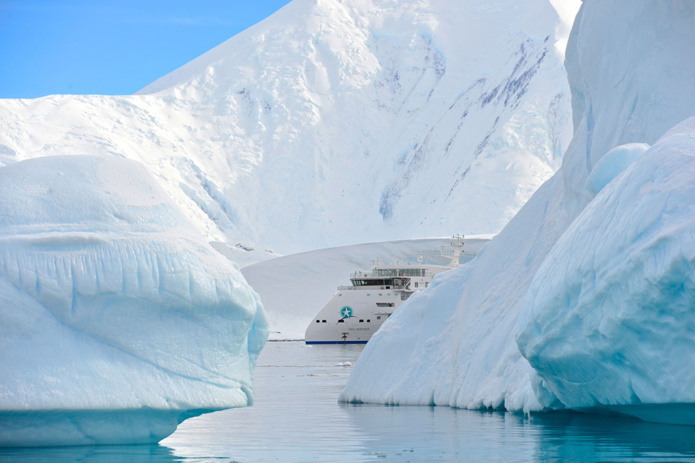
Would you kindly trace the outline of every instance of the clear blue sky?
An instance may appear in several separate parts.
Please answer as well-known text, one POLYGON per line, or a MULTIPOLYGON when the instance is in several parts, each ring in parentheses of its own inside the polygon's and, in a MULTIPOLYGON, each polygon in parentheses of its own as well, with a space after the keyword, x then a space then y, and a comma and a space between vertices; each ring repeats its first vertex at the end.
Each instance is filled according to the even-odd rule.
POLYGON ((0 98, 33 98, 53 94, 131 94, 263 19, 287 4, 290 0, 0 0, 0 98))

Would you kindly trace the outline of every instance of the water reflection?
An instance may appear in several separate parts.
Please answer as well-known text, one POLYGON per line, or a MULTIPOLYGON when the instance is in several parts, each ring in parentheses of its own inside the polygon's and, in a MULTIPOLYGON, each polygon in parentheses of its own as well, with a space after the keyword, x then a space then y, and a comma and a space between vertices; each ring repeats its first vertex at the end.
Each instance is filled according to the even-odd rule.
POLYGON ((524 418, 519 415, 497 412, 483 412, 451 409, 446 407, 430 407, 355 405, 343 405, 361 434, 368 436, 368 445, 371 454, 379 457, 407 461, 531 461, 535 449, 534 440, 529 435, 529 429, 524 426, 524 418))
POLYGON ((570 461, 647 461, 695 461, 695 427, 647 423, 636 419, 611 416, 569 413, 535 414, 530 421, 531 426, 538 428, 538 448, 536 461, 546 461, 550 459, 570 461))
POLYGON ((417 407, 338 404, 337 398, 361 350, 361 346, 306 346, 302 343, 269 343, 261 355, 256 373, 256 403, 250 408, 223 411, 194 418, 183 423, 175 433, 157 446, 123 446, 40 449, 0 449, 0 462, 127 462, 140 463, 232 461, 247 462, 281 461, 285 462, 330 461, 360 462, 383 461, 475 461, 498 462, 597 461, 695 461, 695 427, 649 424, 635 419, 572 413, 533 414, 529 417, 517 414, 460 410, 443 407, 417 407))
POLYGON ((458 410, 445 407, 418 407, 340 404, 335 401, 352 369, 346 364, 354 362, 361 351, 360 346, 305 346, 299 343, 270 343, 259 362, 256 404, 251 409, 231 410, 197 418, 186 424, 162 444, 172 446, 178 456, 192 458, 204 455, 252 462, 275 461, 453 461, 521 462, 538 461, 695 461, 695 428, 650 424, 627 418, 568 413, 535 414, 528 417, 519 414, 458 410))
POLYGON ((645 423, 631 418, 582 414, 569 412, 537 414, 529 416, 499 412, 485 412, 451 409, 444 407, 388 407, 369 405, 343 405, 361 434, 370 436, 368 446, 374 456, 402 461, 521 461, 528 462, 571 461, 695 461, 695 428, 645 423))
POLYGON ((86 446, 64 447, 0 449, 0 462, 5 463, 13 462, 32 463, 66 462, 96 463, 161 463, 182 462, 181 458, 175 456, 172 449, 159 445, 116 445, 112 446, 86 446))
POLYGON ((227 458, 245 462, 292 461, 359 461, 367 450, 362 443, 369 437, 362 434, 351 424, 350 414, 337 403, 337 396, 347 380, 352 365, 364 347, 359 345, 323 346, 307 346, 302 343, 273 342, 266 345, 257 365, 255 399, 253 407, 219 412, 187 420, 171 437, 164 440, 162 444, 173 448, 176 455, 188 458, 200 458, 204 457, 227 458))

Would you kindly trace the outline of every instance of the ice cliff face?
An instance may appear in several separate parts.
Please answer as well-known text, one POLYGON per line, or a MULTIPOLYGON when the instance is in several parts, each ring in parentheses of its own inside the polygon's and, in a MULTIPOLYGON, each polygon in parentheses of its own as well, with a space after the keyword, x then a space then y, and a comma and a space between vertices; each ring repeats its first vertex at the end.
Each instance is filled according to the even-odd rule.
POLYGON ((546 389, 566 407, 577 408, 607 407, 647 419, 694 424, 691 410, 659 408, 663 403, 695 404, 695 377, 688 367, 695 357, 695 184, 695 118, 691 118, 670 131, 593 199, 557 242, 535 275, 525 301, 517 334, 518 346, 542 379, 535 387, 546 389))
POLYGON ((570 94, 557 45, 566 39, 567 20, 548 2, 432 0, 413 2, 382 0, 296 0, 269 18, 132 96, 52 96, 35 100, 0 101, 0 164, 57 154, 108 154, 138 160, 147 166, 180 208, 209 240, 227 242, 239 253, 250 248, 287 253, 330 246, 418 236, 447 236, 453 233, 489 233, 499 231, 544 180, 557 169, 571 135, 570 94))
POLYGON ((156 442, 174 431, 181 420, 210 410, 249 405, 253 396, 253 367, 267 336, 267 322, 258 298, 232 264, 210 247, 202 236, 188 223, 141 164, 111 156, 56 156, 24 161, 0 168, 0 437, 0 446, 60 445, 156 442))
POLYGON ((574 25, 567 51, 567 66, 572 94, 575 132, 560 171, 540 188, 502 232, 468 265, 440 277, 434 286, 399 309, 367 346, 341 396, 343 400, 450 405, 469 408, 488 407, 530 411, 554 408, 610 409, 654 421, 693 423, 692 410, 672 404, 693 403, 693 380, 686 367, 693 355, 692 301, 693 297, 692 245, 693 223, 692 161, 695 150, 693 118, 664 133, 695 113, 694 64, 690 57, 695 51, 695 6, 685 1, 639 3, 585 1, 574 25))

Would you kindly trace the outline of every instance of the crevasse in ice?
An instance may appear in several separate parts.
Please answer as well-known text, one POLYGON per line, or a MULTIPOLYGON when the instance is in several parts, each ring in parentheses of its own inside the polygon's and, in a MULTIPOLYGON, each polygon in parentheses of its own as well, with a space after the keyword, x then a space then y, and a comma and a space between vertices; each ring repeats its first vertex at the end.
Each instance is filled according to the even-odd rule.
POLYGON ((0 421, 0 446, 155 442, 171 433, 182 419, 212 410, 249 405, 252 400, 254 363, 267 338, 267 325, 260 301, 237 269, 209 246, 201 235, 185 220, 142 164, 113 157, 81 156, 56 156, 20 162, 0 169, 0 421))

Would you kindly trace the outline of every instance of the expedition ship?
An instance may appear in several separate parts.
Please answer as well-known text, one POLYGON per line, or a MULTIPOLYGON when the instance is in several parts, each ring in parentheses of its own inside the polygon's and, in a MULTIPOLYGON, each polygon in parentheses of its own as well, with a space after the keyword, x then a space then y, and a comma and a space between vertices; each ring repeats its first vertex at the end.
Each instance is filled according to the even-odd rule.
POLYGON ((314 318, 306 329, 305 340, 306 344, 366 343, 371 337, 402 303, 410 297, 414 292, 428 288, 434 277, 438 274, 458 266, 464 244, 462 236, 454 236, 450 244, 453 249, 453 254, 445 254, 442 248, 442 256, 451 260, 448 265, 438 265, 424 264, 420 257, 417 264, 380 265, 375 262, 369 272, 357 271, 350 276, 350 286, 339 286, 334 296, 314 318))

